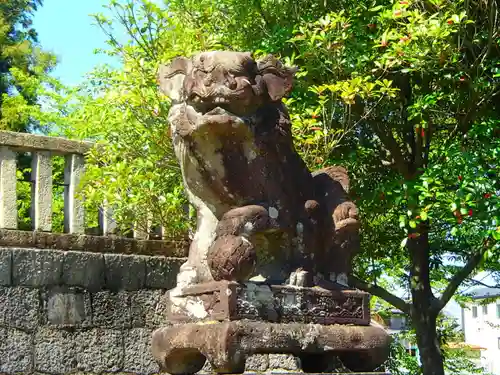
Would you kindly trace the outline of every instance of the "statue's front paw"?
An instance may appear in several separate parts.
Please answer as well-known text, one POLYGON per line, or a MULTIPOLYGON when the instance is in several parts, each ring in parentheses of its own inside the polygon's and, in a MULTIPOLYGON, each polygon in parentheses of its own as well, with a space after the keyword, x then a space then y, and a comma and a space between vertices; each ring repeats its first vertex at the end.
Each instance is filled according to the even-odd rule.
POLYGON ((335 224, 335 229, 337 233, 350 232, 356 232, 360 229, 360 224, 358 216, 358 210, 356 206, 351 202, 344 202, 335 209, 333 216, 335 224))
POLYGON ((211 273, 214 279, 218 281, 220 280, 237 281, 239 282, 248 280, 255 267, 257 257, 255 249, 253 245, 246 237, 227 235, 228 236, 219 237, 208 251, 207 260, 211 273))

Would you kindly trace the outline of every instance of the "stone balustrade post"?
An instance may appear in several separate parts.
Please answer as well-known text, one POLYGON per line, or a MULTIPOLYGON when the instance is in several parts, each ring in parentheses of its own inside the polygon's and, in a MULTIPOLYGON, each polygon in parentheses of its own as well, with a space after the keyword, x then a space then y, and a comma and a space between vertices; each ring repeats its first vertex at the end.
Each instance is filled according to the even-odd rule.
POLYGON ((50 232, 52 228, 52 154, 48 151, 33 152, 32 163, 31 181, 32 183, 32 198, 31 215, 34 230, 41 231, 50 232))
POLYGON ((64 220, 64 224, 65 232, 72 233, 84 233, 85 228, 84 215, 84 209, 81 200, 77 198, 77 192, 84 170, 84 159, 83 155, 74 154, 66 155, 65 163, 64 182, 65 180, 64 201, 64 207, 65 211, 64 220))
POLYGON ((102 206, 99 211, 99 223, 102 230, 102 234, 105 235, 116 234, 117 228, 116 222, 113 217, 113 209, 105 199, 102 206))
POLYGON ((13 229, 17 229, 17 201, 16 186, 17 182, 16 169, 16 153, 12 151, 9 147, 0 144, 0 228, 13 229))

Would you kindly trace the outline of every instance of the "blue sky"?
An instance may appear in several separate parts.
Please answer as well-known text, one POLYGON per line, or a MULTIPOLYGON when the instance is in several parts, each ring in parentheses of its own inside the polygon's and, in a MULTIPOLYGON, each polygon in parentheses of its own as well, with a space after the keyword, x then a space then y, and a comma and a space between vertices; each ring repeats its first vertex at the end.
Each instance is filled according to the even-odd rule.
POLYGON ((56 54, 59 59, 59 63, 53 75, 61 79, 63 83, 71 85, 80 83, 84 79, 84 75, 90 71, 98 64, 113 62, 109 57, 102 55, 95 55, 93 51, 97 48, 105 48, 106 37, 93 21, 89 14, 94 13, 105 12, 103 5, 107 4, 109 0, 45 0, 43 6, 34 15, 34 26, 39 35, 40 42, 43 48, 56 54))

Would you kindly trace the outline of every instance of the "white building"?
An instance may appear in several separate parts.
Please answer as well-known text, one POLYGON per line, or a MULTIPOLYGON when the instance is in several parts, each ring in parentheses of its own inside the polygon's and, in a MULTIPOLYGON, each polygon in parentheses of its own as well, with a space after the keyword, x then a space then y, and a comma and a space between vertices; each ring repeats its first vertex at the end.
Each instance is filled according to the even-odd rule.
POLYGON ((481 347, 481 365, 487 371, 496 375, 500 375, 500 288, 483 288, 474 291, 473 302, 466 307, 462 309, 462 325, 466 343, 472 345, 481 347))

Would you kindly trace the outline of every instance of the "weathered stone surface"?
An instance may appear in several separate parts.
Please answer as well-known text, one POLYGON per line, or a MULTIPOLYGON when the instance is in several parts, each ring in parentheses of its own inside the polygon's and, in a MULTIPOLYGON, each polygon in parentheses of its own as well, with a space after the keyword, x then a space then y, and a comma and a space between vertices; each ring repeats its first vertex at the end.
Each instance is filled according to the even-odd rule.
POLYGON ((82 287, 90 291, 99 291, 104 287, 105 281, 105 269, 104 256, 101 254, 81 252, 69 251, 64 254, 63 267, 63 283, 68 286, 75 286, 82 287))
POLYGON ((243 284, 234 282, 221 281, 217 282, 202 283, 182 288, 182 295, 175 296, 176 304, 169 312, 171 319, 179 321, 220 320, 218 321, 245 319, 260 321, 288 323, 297 322, 327 324, 348 324, 369 325, 370 321, 369 300, 369 295, 362 291, 336 288, 331 290, 318 287, 310 288, 280 285, 272 285, 248 282, 243 284))
POLYGON ((83 154, 90 150, 94 145, 93 143, 89 142, 73 140, 57 137, 47 136, 36 134, 23 133, 0 130, 0 145, 4 145, 12 147, 14 149, 24 151, 51 151, 56 154, 70 154, 72 153, 83 154))
POLYGON ((33 343, 30 335, 22 331, 15 329, 4 328, 0 327, 0 372, 4 372, 8 374, 19 373, 28 373, 32 370, 33 364, 32 357, 33 343))
POLYGON ((83 326, 91 326, 92 312, 90 294, 81 290, 77 290, 64 287, 55 287, 44 293, 44 321, 48 324, 64 327, 83 326))
POLYGON ((103 291, 92 294, 92 310, 93 314, 92 319, 92 323, 96 326, 106 328, 127 328, 131 327, 131 318, 130 299, 129 292, 123 291, 118 292, 103 291))
POLYGON ((209 361, 205 361, 205 363, 201 370, 200 369, 199 374, 204 374, 208 373, 209 374, 213 374, 214 372, 212 367, 209 361))
POLYGON ((11 285, 12 271, 12 254, 10 249, 4 248, 0 248, 0 286, 7 286, 11 285))
POLYGON ((293 355, 289 354, 269 354, 269 361, 268 368, 274 370, 300 370, 300 364, 298 358, 293 355))
MULTIPOLYGON (((199 325, 195 323, 182 324, 157 330, 153 333, 152 346, 153 355, 159 363, 162 370, 175 374, 181 374, 193 369, 194 364, 199 365, 198 372, 203 366, 199 353, 205 353, 216 371, 229 373, 242 372, 245 365, 245 356, 254 353, 276 352, 300 355, 301 353, 338 354, 341 359, 346 358, 350 360, 349 366, 354 365, 350 370, 361 371, 373 371, 387 359, 390 336, 379 326, 324 325, 296 323, 284 324, 244 321, 234 321, 199 325)), ((290 360, 283 364, 280 358, 281 366, 294 367, 290 360)), ((275 356, 270 362, 270 367, 274 367, 275 356)))
POLYGON ((233 298, 229 305, 236 306, 234 313, 239 319, 248 319, 287 323, 294 322, 329 324, 336 323, 366 325, 370 324, 369 294, 361 291, 344 289, 330 290, 319 288, 309 288, 269 285, 260 285, 253 283, 247 283, 236 287, 236 292, 229 299, 233 298))
POLYGON ((82 234, 85 232, 84 211, 83 203, 76 193, 82 179, 85 167, 85 157, 81 154, 69 154, 65 156, 64 183, 65 181, 64 192, 64 226, 65 232, 73 234, 82 234))
POLYGON ((61 281, 63 257, 63 253, 59 251, 47 250, 21 249, 12 249, 13 259, 13 284, 17 285, 37 287, 59 285, 61 281))
POLYGON ((116 330, 102 329, 94 329, 86 331, 78 332, 75 337, 77 366, 78 370, 98 373, 105 372, 116 372, 123 369, 124 360, 123 339, 122 333, 116 330))
POLYGON ((245 370, 248 371, 265 371, 269 369, 273 369, 270 366, 270 355, 266 354, 255 354, 248 357, 247 356, 245 370))
POLYGON ((29 331, 35 329, 39 323, 39 313, 40 299, 38 290, 22 287, 0 287, 0 325, 16 328, 29 331))
POLYGON ((146 257, 146 288, 165 289, 170 289, 175 286, 176 276, 184 260, 178 258, 159 257, 146 257))
POLYGON ((32 164, 31 179, 33 183, 31 209, 32 226, 34 230, 50 232, 52 228, 52 156, 50 152, 46 151, 33 152, 32 159, 32 164))
POLYGON ((141 256, 118 255, 112 254, 104 254, 106 271, 105 278, 106 287, 112 290, 138 290, 144 287, 146 276, 146 268, 145 257, 141 256))
POLYGON ((260 276, 276 282, 302 286, 318 285, 312 276, 317 274, 343 282, 351 267, 351 259, 359 249, 358 240, 359 221, 356 206, 348 198, 349 176, 343 167, 332 166, 312 174, 293 146, 292 123, 282 99, 291 92, 296 69, 285 66, 271 55, 258 60, 253 59, 251 53, 230 51, 211 51, 199 53, 189 58, 177 57, 168 65, 160 66, 158 77, 160 89, 172 102, 169 113, 174 149, 180 163, 184 183, 190 202, 198 210, 198 228, 191 245, 187 266, 181 270, 186 274, 179 278, 186 283, 222 280, 245 282, 252 276, 260 276))
POLYGON ((35 232, 8 229, 4 229, 0 228, 0 247, 35 247, 35 232))
POLYGON ((139 328, 126 331, 124 339, 124 366, 123 370, 126 372, 148 375, 158 373, 159 368, 151 353, 151 330, 139 328))
POLYGON ((167 324, 167 318, 164 294, 163 290, 143 290, 136 292, 132 292, 130 296, 130 302, 132 325, 134 327, 158 328, 160 326, 167 324))
POLYGON ((75 345, 75 334, 64 330, 45 328, 39 328, 35 335, 35 351, 34 355, 35 361, 35 367, 37 371, 53 374, 64 374, 76 369, 77 363, 75 345))
POLYGON ((0 228, 0 246, 11 247, 33 248, 67 250, 81 251, 97 253, 131 254, 138 255, 152 255, 181 258, 186 257, 188 252, 189 245, 189 241, 185 239, 173 240, 139 240, 114 236, 98 236, 78 234, 70 234, 26 231, 3 229, 0 228))
POLYGON ((0 228, 17 229, 17 194, 16 189, 17 179, 16 172, 17 168, 16 161, 16 153, 10 148, 0 143, 0 224, 0 228))

